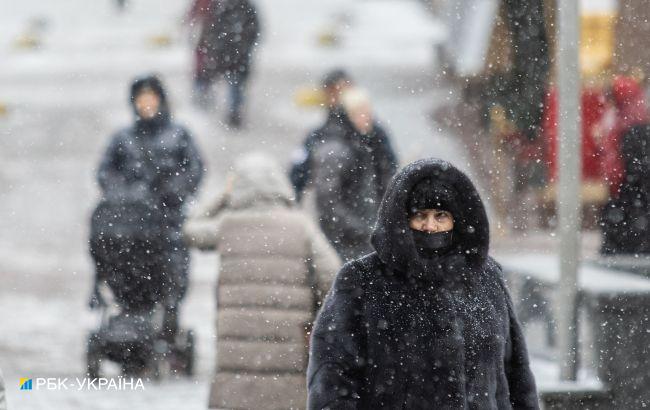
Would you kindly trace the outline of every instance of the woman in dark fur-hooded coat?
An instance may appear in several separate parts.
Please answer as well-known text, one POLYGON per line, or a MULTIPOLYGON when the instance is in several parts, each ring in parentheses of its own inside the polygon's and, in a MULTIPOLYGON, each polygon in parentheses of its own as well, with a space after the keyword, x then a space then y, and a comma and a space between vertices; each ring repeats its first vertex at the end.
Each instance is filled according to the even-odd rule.
POLYGON ((372 240, 375 252, 345 265, 339 273, 321 311, 312 335, 308 379, 308 408, 315 409, 538 409, 535 383, 530 369, 524 339, 498 264, 488 256, 489 226, 483 203, 469 178, 450 164, 440 160, 428 159, 409 164, 393 178, 380 207, 372 240), (453 215, 454 222, 448 246, 432 255, 416 245, 416 232, 409 227, 409 215, 414 199, 412 194, 416 186, 453 215))
MULTIPOLYGON (((108 281, 121 304, 128 309, 163 298, 170 312, 175 311, 187 288, 189 264, 189 252, 183 241, 181 228, 185 218, 185 205, 198 188, 203 174, 203 166, 199 151, 187 129, 173 121, 163 84, 157 76, 147 75, 136 79, 131 86, 130 98, 135 117, 135 124, 116 133, 112 138, 98 168, 98 180, 101 190, 101 199, 92 216, 90 242, 91 252, 96 264, 96 280, 91 300, 91 307, 99 303, 98 285, 103 281, 108 281), (137 109, 137 99, 146 92, 157 95, 158 107, 149 119, 137 109)), ((175 332, 176 323, 165 325, 171 333, 175 332)), ((170 315, 169 321, 177 319, 170 315)))

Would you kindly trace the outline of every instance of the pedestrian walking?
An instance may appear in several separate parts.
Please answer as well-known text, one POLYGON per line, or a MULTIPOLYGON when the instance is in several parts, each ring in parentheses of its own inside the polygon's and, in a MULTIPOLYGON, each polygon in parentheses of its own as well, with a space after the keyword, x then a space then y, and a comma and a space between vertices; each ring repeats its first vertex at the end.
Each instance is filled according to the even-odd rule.
POLYGON ((372 228, 380 201, 392 176, 396 170, 398 161, 387 133, 374 118, 367 95, 359 89, 352 89, 345 92, 341 98, 344 113, 340 117, 340 130, 329 135, 327 139, 318 142, 314 148, 311 163, 311 172, 316 200, 316 206, 321 228, 342 259, 348 261, 371 251, 369 240, 372 228))
POLYGON ((324 124, 309 133, 302 145, 294 155, 290 171, 290 176, 291 182, 294 188, 296 201, 300 202, 303 194, 307 186, 311 179, 310 174, 314 147, 319 143, 325 142, 331 136, 345 131, 343 120, 345 116, 345 112, 341 104, 341 94, 355 85, 347 72, 342 69, 334 69, 327 73, 322 80, 322 88, 324 93, 327 110, 327 115, 324 124))
POLYGON ((489 226, 484 206, 474 186, 467 176, 446 161, 426 159, 409 164, 394 177, 381 204, 372 238, 373 253, 345 265, 338 274, 316 322, 312 336, 308 377, 309 409, 368 408, 444 409, 461 408, 492 409, 538 409, 537 394, 524 340, 500 267, 489 255, 489 226))
POLYGON ((613 102, 606 114, 602 124, 603 144, 603 168, 606 180, 610 188, 610 196, 617 198, 621 184, 625 178, 625 166, 622 155, 622 137, 631 127, 648 123, 649 117, 643 89, 637 80, 626 76, 617 76, 612 83, 611 95, 613 102))
POLYGON ((248 154, 236 162, 227 192, 206 212, 186 225, 186 236, 192 245, 205 249, 216 249, 220 256, 217 290, 217 353, 215 373, 210 386, 209 408, 274 409, 304 408, 307 394, 305 380, 308 352, 308 336, 317 311, 340 265, 338 257, 318 228, 309 217, 294 206, 291 187, 284 172, 273 159, 263 154, 248 154))
POLYGON ((97 177, 101 190, 101 199, 92 216, 90 250, 96 265, 96 279, 90 305, 96 307, 101 303, 99 283, 107 283, 115 295, 118 304, 127 311, 160 302, 165 306, 164 331, 166 338, 172 339, 178 329, 178 310, 188 284, 189 253, 183 241, 181 229, 185 216, 184 206, 196 191, 203 174, 203 167, 199 153, 188 130, 173 121, 163 85, 156 76, 145 76, 135 80, 131 87, 130 99, 136 119, 133 125, 118 132, 113 136, 100 164, 97 177))
POLYGON ((229 102, 227 124, 235 129, 242 125, 242 109, 244 102, 244 95, 251 68, 253 51, 259 39, 260 33, 260 26, 256 8, 250 0, 196 0, 190 12, 190 20, 200 25, 200 37, 195 50, 194 96, 197 103, 204 108, 208 108, 214 100, 212 87, 214 83, 222 79, 227 83, 229 91, 229 102))
POLYGON ((601 226, 603 235, 602 239, 601 253, 608 255, 629 255, 650 254, 650 124, 632 126, 621 138, 621 160, 625 177, 617 189, 617 195, 610 198, 603 211, 601 226))

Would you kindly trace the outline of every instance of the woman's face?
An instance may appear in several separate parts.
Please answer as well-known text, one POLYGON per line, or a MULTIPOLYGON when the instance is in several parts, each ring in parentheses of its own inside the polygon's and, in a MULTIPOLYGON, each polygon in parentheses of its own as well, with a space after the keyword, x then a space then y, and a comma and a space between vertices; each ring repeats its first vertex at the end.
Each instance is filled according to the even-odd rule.
POLYGON ((355 129, 360 133, 365 135, 372 131, 372 112, 369 104, 362 104, 351 109, 348 109, 347 112, 349 118, 355 129))
POLYGON ((432 233, 449 231, 453 229, 454 223, 453 215, 447 211, 436 209, 422 209, 416 211, 409 219, 409 227, 414 230, 432 233))
POLYGON ((135 101, 135 106, 139 116, 146 120, 154 118, 157 113, 158 113, 160 105, 160 98, 157 93, 149 89, 145 89, 136 96, 135 101))

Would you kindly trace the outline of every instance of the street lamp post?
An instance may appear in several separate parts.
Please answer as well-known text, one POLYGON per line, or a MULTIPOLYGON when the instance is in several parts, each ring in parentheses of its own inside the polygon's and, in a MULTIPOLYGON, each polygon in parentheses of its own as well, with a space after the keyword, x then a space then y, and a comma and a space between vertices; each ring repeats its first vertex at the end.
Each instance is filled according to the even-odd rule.
POLYGON ((559 99, 559 179, 558 196, 559 236, 560 278, 558 292, 559 300, 556 304, 556 316, 560 354, 561 380, 577 380, 577 313, 576 302, 580 246, 581 210, 581 131, 580 92, 581 86, 579 64, 579 39, 580 21, 578 0, 556 0, 558 9, 558 34, 557 71, 559 99))

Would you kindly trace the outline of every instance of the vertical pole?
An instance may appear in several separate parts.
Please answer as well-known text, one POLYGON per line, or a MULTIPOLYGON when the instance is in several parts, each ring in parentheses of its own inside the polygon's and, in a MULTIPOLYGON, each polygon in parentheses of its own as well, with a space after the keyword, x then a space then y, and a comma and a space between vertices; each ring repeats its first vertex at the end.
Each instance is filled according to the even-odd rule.
POLYGON ((577 375, 577 311, 576 307, 577 285, 577 275, 580 249, 581 207, 581 125, 580 102, 579 40, 580 28, 579 0, 556 0, 558 8, 558 40, 557 63, 559 121, 558 125, 559 135, 559 177, 558 196, 560 277, 556 307, 556 315, 560 353, 561 380, 575 380, 577 375))

